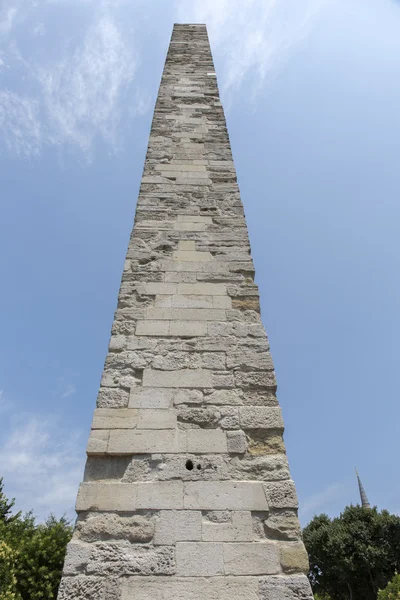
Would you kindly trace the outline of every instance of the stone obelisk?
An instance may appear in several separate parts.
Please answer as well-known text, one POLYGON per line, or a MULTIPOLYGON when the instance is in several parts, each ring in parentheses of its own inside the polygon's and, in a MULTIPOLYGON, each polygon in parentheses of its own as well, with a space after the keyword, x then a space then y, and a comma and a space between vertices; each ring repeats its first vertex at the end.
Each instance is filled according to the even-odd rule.
POLYGON ((282 435, 284 426, 276 396, 276 382, 268 342, 260 317, 258 289, 255 283, 247 229, 205 25, 175 25, 157 99, 133 229, 128 249, 110 341, 87 450, 87 464, 77 500, 77 525, 67 553, 58 600, 308 600, 313 598, 306 575, 308 560, 300 535, 295 487, 290 477, 282 435))

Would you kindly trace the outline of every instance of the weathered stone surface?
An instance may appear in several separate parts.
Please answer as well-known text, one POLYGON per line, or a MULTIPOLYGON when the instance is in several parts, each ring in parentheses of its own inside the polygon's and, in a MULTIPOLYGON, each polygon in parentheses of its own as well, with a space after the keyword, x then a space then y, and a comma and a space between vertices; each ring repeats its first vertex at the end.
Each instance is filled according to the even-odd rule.
POLYGON ((202 516, 200 511, 192 511, 188 510, 176 511, 172 510, 170 511, 161 511, 156 523, 154 543, 158 545, 174 546, 177 541, 202 541, 202 516))
POLYGON ((274 576, 263 579, 260 583, 260 600, 313 600, 313 597, 308 579, 305 575, 295 575, 293 576, 274 576))
POLYGON ((310 600, 310 587, 300 572, 306 567, 297 514, 297 498, 289 472, 282 435, 283 423, 276 395, 276 382, 269 344, 261 319, 247 229, 205 26, 199 25, 176 25, 174 30, 156 105, 132 233, 127 252, 109 346, 88 445, 88 458, 77 502, 78 518, 73 539, 69 546, 59 596, 63 600, 270 600, 310 600))
POLYGON ((305 548, 303 542, 294 542, 290 543, 282 543, 279 545, 280 551, 280 559, 283 572, 292 573, 297 573, 302 572, 307 573, 309 569, 309 562, 307 553, 305 548))
MULTIPOLYGON (((121 600, 161 600, 171 599, 176 600, 259 600, 259 585, 258 578, 240 577, 225 577, 218 576, 210 578, 196 577, 178 577, 168 578, 164 577, 148 578, 140 577, 128 578, 123 581, 121 600)), ((83 595, 79 600, 87 599, 83 595)), ((90 600, 94 600, 94 597, 90 596, 90 600)), ((67 600, 66 595, 62 600, 67 600)))
POLYGON ((141 543, 150 542, 154 535, 154 519, 138 515, 130 517, 113 514, 91 514, 84 520, 78 521, 76 527, 76 537, 86 542, 93 542, 111 540, 127 540, 132 543, 136 542, 141 543))
POLYGON ((276 543, 272 542, 260 542, 258 543, 227 543, 223 545, 225 572, 228 575, 253 575, 274 574, 280 572, 279 549, 276 543))

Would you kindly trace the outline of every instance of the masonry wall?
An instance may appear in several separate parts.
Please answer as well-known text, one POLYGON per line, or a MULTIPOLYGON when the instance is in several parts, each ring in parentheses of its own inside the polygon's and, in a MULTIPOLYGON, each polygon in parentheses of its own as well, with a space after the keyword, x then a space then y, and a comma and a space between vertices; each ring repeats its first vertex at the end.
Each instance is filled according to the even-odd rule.
POLYGON ((260 318, 259 299, 244 214, 205 25, 175 25, 155 109, 132 235, 130 240, 111 337, 87 449, 87 463, 77 502, 78 521, 66 558, 58 600, 288 600, 313 598, 306 576, 307 556, 300 535, 295 488, 290 476, 282 435, 283 423, 276 395, 276 383, 268 341, 260 318))

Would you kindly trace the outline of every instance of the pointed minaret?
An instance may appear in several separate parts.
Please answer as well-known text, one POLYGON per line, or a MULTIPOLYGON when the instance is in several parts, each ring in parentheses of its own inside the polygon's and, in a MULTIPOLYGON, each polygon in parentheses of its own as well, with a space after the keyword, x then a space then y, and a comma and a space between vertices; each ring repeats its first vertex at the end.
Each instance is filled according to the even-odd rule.
POLYGON ((356 468, 356 473, 359 489, 361 501, 362 508, 366 509, 370 509, 371 508, 365 491, 363 486, 357 469, 356 468))

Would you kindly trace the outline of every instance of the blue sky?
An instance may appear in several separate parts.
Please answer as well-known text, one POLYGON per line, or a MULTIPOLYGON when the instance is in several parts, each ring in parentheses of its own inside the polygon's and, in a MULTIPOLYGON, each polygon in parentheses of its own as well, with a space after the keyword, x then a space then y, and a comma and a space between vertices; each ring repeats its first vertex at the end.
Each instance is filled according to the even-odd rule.
POLYGON ((84 451, 106 351, 129 234, 131 229, 153 109, 173 22, 207 22, 246 214, 262 302, 262 317, 270 338, 286 426, 285 438, 292 472, 300 497, 302 522, 323 511, 335 516, 346 504, 358 501, 354 467, 358 467, 371 503, 400 514, 399 451, 400 430, 398 344, 400 337, 400 207, 399 200, 400 178, 400 3, 393 0, 245 0, 3 0, 0 10, 0 177, 2 182, 0 232, 0 476, 4 475, 7 494, 17 497, 17 507, 44 517, 50 512, 73 515, 73 506, 84 463, 84 451))

